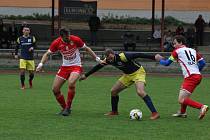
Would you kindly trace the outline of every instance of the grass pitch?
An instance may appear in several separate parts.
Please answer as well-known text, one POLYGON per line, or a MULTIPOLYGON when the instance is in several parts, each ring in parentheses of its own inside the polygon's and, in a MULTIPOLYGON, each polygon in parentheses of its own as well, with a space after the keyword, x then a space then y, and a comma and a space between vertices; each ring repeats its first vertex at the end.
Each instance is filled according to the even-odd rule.
MULTIPOLYGON (((110 104, 110 89, 117 79, 119 77, 107 77, 101 76, 93 77, 95 76, 89 77, 86 81, 78 82, 76 96, 74 102, 71 116, 65 117, 56 115, 60 110, 51 91, 51 86, 55 75, 36 75, 35 77, 33 89, 20 90, 19 83, 19 78, 18 74, 0 74, 0 140, 84 140, 166 140, 206 140, 210 139, 210 111, 202 121, 198 120, 199 110, 190 108, 188 108, 188 118, 175 118, 171 117, 171 114, 177 111, 179 107, 177 99, 179 88, 182 81, 182 77, 175 77, 171 78, 154 76, 148 76, 146 90, 151 97, 161 117, 159 120, 153 121, 149 120, 150 113, 143 101, 136 95, 135 88, 132 86, 120 94, 119 111, 121 115, 114 117, 109 117, 102 115, 111 109, 110 104), (129 111, 135 108, 142 110, 143 114, 143 121, 129 121, 129 111)), ((209 86, 210 80, 205 77, 200 85, 193 94, 192 98, 205 104, 210 104, 210 99, 209 86)), ((67 86, 65 85, 62 90, 66 96, 67 90, 67 86)))

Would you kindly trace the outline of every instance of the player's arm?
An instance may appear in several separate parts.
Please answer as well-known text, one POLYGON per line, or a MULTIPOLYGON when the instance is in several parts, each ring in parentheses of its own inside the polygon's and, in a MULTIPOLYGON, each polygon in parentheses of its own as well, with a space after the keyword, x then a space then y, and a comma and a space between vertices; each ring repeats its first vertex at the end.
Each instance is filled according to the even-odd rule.
POLYGON ((18 52, 20 44, 20 40, 18 36, 16 43, 15 50, 15 57, 17 60, 18 56, 18 52))
POLYGON ((104 64, 98 64, 95 66, 90 70, 84 74, 82 74, 79 80, 84 80, 89 76, 96 72, 105 66, 104 64))
POLYGON ((84 46, 82 47, 85 51, 91 55, 93 59, 99 63, 103 63, 101 59, 100 60, 100 56, 99 58, 92 49, 84 44, 84 46))
POLYGON ((42 69, 43 66, 47 61, 49 57, 52 53, 50 50, 46 50, 48 51, 44 53, 41 60, 36 69, 37 73, 38 72, 42 69))
POLYGON ((202 70, 206 64, 206 63, 204 59, 200 60, 199 60, 197 64, 200 71, 202 71, 202 70))
POLYGON ((161 65, 168 66, 175 60, 173 57, 174 56, 171 56, 167 59, 161 59, 159 62, 161 65))
POLYGON ((48 51, 44 53, 41 60, 36 69, 37 72, 39 72, 42 68, 44 64, 45 64, 48 59, 50 55, 58 50, 58 46, 59 42, 55 40, 54 40, 50 46, 51 47, 47 50, 48 51))
POLYGON ((156 60, 155 57, 155 55, 151 55, 143 53, 124 53, 127 59, 131 59, 130 60, 138 58, 144 58, 149 59, 156 60))

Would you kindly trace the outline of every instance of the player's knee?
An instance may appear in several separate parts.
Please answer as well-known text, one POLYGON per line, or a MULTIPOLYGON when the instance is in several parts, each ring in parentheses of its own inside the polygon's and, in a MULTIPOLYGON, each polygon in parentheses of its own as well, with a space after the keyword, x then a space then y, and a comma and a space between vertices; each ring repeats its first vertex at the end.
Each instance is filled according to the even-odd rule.
POLYGON ((75 88, 75 82, 69 81, 68 83, 68 87, 71 88, 75 88))
POLYGON ((112 96, 116 96, 118 94, 117 90, 113 89, 111 89, 111 94, 112 96))
POLYGON ((68 87, 69 89, 74 90, 75 90, 75 84, 69 84, 68 87))
POLYGON ((143 90, 140 89, 138 90, 137 91, 138 96, 142 97, 146 96, 146 92, 143 90))
POLYGON ((184 102, 184 98, 178 98, 178 103, 181 104, 184 102))
POLYGON ((60 94, 60 89, 56 87, 53 87, 52 90, 55 96, 60 94))

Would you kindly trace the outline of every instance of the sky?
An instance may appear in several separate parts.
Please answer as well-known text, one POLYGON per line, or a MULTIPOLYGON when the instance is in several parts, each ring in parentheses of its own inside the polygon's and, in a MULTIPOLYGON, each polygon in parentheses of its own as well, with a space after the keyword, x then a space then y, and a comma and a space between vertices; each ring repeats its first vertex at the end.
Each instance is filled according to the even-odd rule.
MULTIPOLYGON (((142 10, 147 10, 151 9, 152 1, 153 0, 97 0, 98 2, 98 9, 126 9, 137 10, 135 9, 142 10)), ((165 0, 166 4, 165 3, 166 10, 179 11, 186 11, 184 10, 193 11, 210 11, 210 0, 165 0)), ((51 6, 51 2, 52 0, 8 0, 0 0, 0 7, 29 7, 50 8, 51 6)), ((155 4, 156 10, 160 10, 161 8, 161 1, 163 0, 155 0, 156 2, 156 6, 155 4)), ((56 8, 57 6, 58 0, 54 0, 56 1, 56 8)), ((85 1, 91 1, 89 0, 82 0, 85 1)))

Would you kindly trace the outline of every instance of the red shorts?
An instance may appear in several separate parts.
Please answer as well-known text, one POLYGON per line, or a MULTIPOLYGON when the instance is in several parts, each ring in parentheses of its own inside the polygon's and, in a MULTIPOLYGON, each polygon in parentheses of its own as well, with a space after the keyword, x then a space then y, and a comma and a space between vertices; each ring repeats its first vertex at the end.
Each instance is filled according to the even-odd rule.
POLYGON ((199 85, 202 79, 202 76, 199 74, 193 74, 189 76, 190 77, 185 78, 182 84, 181 89, 183 89, 189 91, 191 94, 193 92, 197 85, 199 85))
POLYGON ((76 73, 81 74, 82 72, 82 67, 80 66, 61 66, 56 75, 61 78, 65 80, 67 80, 69 77, 71 73, 76 73))

